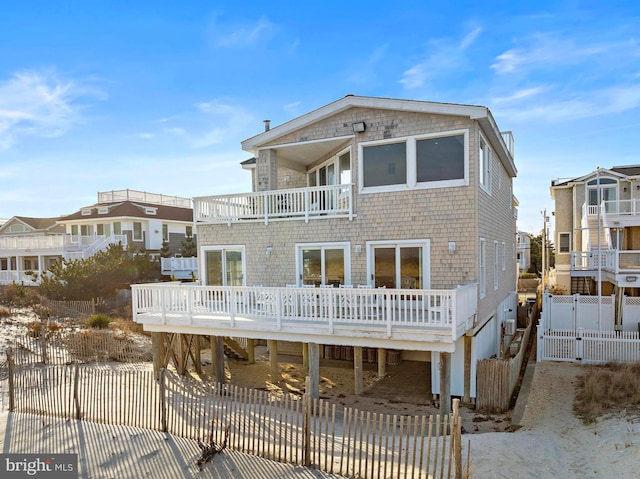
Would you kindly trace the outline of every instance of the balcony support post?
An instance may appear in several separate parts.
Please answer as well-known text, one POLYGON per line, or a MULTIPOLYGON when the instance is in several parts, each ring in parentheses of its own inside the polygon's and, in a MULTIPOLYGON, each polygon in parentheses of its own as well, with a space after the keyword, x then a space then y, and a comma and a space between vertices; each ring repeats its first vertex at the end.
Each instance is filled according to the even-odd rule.
POLYGON ((277 340, 268 340, 269 357, 270 367, 270 374, 271 382, 275 384, 279 384, 281 380, 278 361, 278 355, 277 340))
POLYGON ((471 402, 470 394, 471 386, 471 364, 472 340, 472 336, 466 335, 462 338, 464 338, 464 389, 462 402, 465 404, 470 404, 471 402))
POLYGON ((311 399, 319 399, 319 384, 320 380, 319 369, 319 345, 316 343, 308 343, 309 369, 309 390, 307 392, 311 399))
POLYGON ((378 376, 379 378, 383 378, 386 374, 386 360, 387 352, 386 348, 378 348, 378 376))
POLYGON ((361 346, 354 346, 354 387, 356 395, 361 395, 363 391, 363 373, 362 369, 363 359, 363 350, 361 346))
POLYGON ((441 416, 450 414, 451 410, 451 392, 450 388, 451 378, 451 353, 445 352, 440 352, 440 395, 439 402, 440 400, 439 412, 441 416))
POLYGON ((213 373, 216 382, 223 385, 226 381, 225 369, 224 364, 224 353, 223 338, 219 336, 211 336, 210 339, 213 373))

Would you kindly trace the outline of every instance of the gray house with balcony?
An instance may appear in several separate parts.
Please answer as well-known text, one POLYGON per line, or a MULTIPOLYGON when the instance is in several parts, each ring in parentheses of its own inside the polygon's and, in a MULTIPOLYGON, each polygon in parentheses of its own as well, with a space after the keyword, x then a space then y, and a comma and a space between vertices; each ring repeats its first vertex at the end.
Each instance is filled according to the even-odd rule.
MULTIPOLYGON (((252 173, 252 192, 194 198, 194 220, 197 228, 200 285, 134 285, 134 319, 156 335, 156 343, 167 343, 160 335, 232 337, 249 341, 267 339, 272 356, 281 347, 298 348, 309 363, 312 395, 318 389, 318 359, 337 346, 353 347, 356 392, 362 369, 362 348, 375 349, 380 373, 391 350, 407 361, 423 361, 431 364, 431 377, 420 378, 435 396, 460 396, 470 401, 474 398, 476 361, 500 353, 500 337, 504 320, 515 317, 516 259, 516 215, 511 181, 516 176, 511 132, 501 132, 487 107, 349 95, 297 118, 264 131, 242 142, 242 148, 254 157, 241 165, 252 173)), ((224 380, 218 363, 218 379, 224 380)))

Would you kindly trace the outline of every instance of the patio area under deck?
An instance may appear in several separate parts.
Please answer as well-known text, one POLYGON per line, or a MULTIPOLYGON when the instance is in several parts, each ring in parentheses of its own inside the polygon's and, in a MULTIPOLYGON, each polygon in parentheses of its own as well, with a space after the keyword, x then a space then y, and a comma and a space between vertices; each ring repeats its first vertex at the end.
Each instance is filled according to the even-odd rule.
POLYGON ((454 352, 454 342, 472 327, 477 312, 477 287, 475 283, 448 290, 410 290, 331 288, 226 287, 172 284, 157 284, 133 285, 133 318, 148 331, 308 342, 323 344, 362 346, 412 350, 454 352))

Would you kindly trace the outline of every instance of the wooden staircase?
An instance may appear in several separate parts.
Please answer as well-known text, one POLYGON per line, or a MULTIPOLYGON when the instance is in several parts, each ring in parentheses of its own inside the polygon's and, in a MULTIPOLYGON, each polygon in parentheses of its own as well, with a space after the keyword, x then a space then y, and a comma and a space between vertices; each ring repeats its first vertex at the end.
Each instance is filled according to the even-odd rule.
POLYGON ((224 352, 226 356, 232 359, 239 360, 248 360, 249 354, 245 347, 238 342, 234 339, 230 337, 223 337, 223 344, 224 352))

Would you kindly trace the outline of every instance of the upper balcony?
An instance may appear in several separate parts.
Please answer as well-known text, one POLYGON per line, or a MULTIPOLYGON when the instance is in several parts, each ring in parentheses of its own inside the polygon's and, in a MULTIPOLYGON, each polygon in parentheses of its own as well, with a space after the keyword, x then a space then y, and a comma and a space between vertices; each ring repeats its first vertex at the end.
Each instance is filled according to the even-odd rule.
POLYGON ((610 200, 602 201, 600 205, 589 205, 585 203, 583 206, 583 215, 590 217, 597 217, 599 213, 607 227, 613 227, 640 226, 640 199, 619 199, 617 200, 610 200))
POLYGON ((602 279, 613 283, 619 286, 634 287, 638 287, 638 282, 640 282, 640 251, 635 250, 631 250, 601 249, 603 250, 581 251, 573 251, 571 254, 571 274, 575 276, 596 276, 600 274, 602 279))
POLYGON ((303 220, 307 222, 312 219, 323 219, 341 217, 351 220, 354 216, 353 205, 353 186, 349 184, 333 185, 286 189, 214 196, 198 197, 194 198, 194 218, 196 222, 211 224, 228 224, 252 221, 267 224, 272 221, 295 220, 303 220))
POLYGON ((132 285, 133 318, 148 331, 270 339, 377 347, 399 347, 399 341, 407 349, 453 352, 455 341, 473 327, 477 311, 477 284, 473 283, 450 290, 425 290, 401 289, 285 287, 223 287, 186 284, 165 283, 157 284, 132 285))

